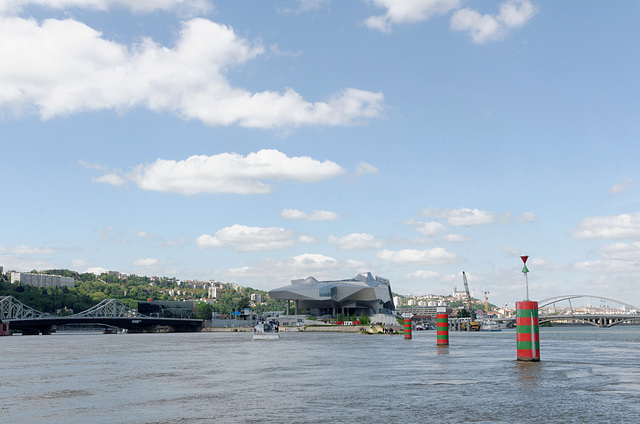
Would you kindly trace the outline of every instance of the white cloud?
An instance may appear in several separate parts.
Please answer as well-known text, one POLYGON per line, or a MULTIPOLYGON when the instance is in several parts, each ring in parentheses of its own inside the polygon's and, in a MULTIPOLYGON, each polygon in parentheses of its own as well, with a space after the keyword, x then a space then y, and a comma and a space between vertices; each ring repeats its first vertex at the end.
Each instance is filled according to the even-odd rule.
POLYGON ((337 237, 333 235, 330 235, 328 240, 330 244, 337 245, 339 249, 344 250, 373 249, 377 249, 382 247, 382 243, 376 239, 373 235, 365 233, 354 233, 341 237, 337 237))
POLYGON ((407 274, 407 278, 409 279, 430 280, 438 280, 442 278, 441 274, 437 272, 424 270, 417 270, 417 271, 407 274))
POLYGON ((157 265, 160 263, 158 259, 154 258, 147 258, 143 259, 139 259, 132 262, 132 265, 142 267, 149 267, 157 265))
POLYGON ((250 227, 237 224, 217 231, 215 235, 204 234, 196 238, 196 243, 200 249, 210 249, 231 246, 234 250, 246 252, 270 250, 280 249, 293 246, 295 243, 295 232, 278 227, 250 227))
MULTIPOLYGON (((206 0, 10 0, 6 2, 11 4, 7 12, 17 12, 28 6, 39 6, 54 9, 60 9, 79 8, 104 11, 114 8, 127 8, 134 12, 141 13, 148 13, 158 10, 162 10, 172 12, 178 12, 182 14, 209 13, 212 9, 212 4, 206 0)), ((2 12, 2 6, 0 6, 0 12, 2 12)))
POLYGON ((88 268, 91 264, 90 262, 84 259, 74 259, 70 261, 70 263, 71 269, 88 268))
POLYGON ((468 226, 484 224, 489 224, 495 222, 495 214, 491 212, 477 209, 459 208, 461 209, 444 209, 432 207, 429 207, 422 210, 420 213, 424 218, 445 219, 448 224, 455 226, 468 226))
POLYGON ((0 107, 17 116, 26 112, 37 112, 44 119, 86 111, 112 109, 123 111, 135 107, 144 107, 157 112, 169 112, 186 119, 197 119, 210 126, 237 125, 245 127, 276 128, 315 125, 350 125, 366 119, 379 117, 383 111, 383 94, 351 88, 346 88, 323 102, 310 103, 289 87, 282 93, 267 91, 253 93, 230 85, 226 75, 235 66, 241 65, 263 53, 265 47, 239 37, 231 27, 200 18, 185 21, 173 48, 164 47, 147 38, 137 44, 128 46, 105 39, 101 33, 78 21, 49 19, 39 23, 35 20, 16 17, 0 17, 0 55, 3 59, 0 65, 0 107))
POLYGON ((443 14, 459 7, 460 0, 372 0, 376 6, 388 9, 384 15, 372 16, 366 19, 364 23, 368 28, 385 32, 389 32, 392 25, 407 23, 414 23, 427 20, 437 14, 443 14))
POLYGON ((315 210, 309 214, 305 212, 295 209, 284 209, 281 213, 281 217, 285 219, 292 220, 322 221, 332 221, 338 219, 338 214, 334 212, 330 211, 320 210, 315 210))
POLYGON ((54 253, 54 249, 43 247, 24 245, 19 246, 7 247, 0 245, 0 252, 4 252, 8 253, 12 255, 38 255, 49 254, 54 253))
POLYGON ((94 232, 98 233, 100 241, 109 241, 119 243, 128 243, 127 237, 124 232, 116 230, 113 226, 108 225, 98 229, 94 230, 94 232))
POLYGON ((538 218, 534 213, 530 212, 525 212, 519 216, 518 219, 519 222, 537 222, 538 218))
POLYGON ((596 260, 580 262, 573 264, 574 267, 582 271, 597 274, 609 275, 614 273, 633 274, 640 275, 640 242, 625 243, 620 242, 607 245, 602 247, 599 252, 600 258, 596 260))
POLYGON ((635 213, 616 215, 618 216, 598 216, 585 218, 579 224, 577 230, 573 233, 575 237, 582 238, 626 239, 640 239, 640 211, 635 213))
POLYGON ((627 243, 615 243, 604 246, 600 249, 600 257, 604 259, 611 260, 627 260, 636 261, 640 262, 640 242, 634 242, 629 244, 627 243))
POLYGON ((100 275, 108 272, 108 269, 100 267, 89 267, 86 272, 95 274, 96 275, 100 275))
POLYGON ((376 256, 380 259, 399 265, 414 264, 440 264, 455 263, 460 261, 460 259, 455 253, 449 252, 446 249, 437 247, 427 250, 422 250, 406 249, 398 251, 385 250, 377 252, 376 256))
POLYGON ((623 192, 634 186, 635 184, 634 180, 631 178, 629 178, 617 184, 616 184, 609 188, 609 192, 615 194, 623 192))
POLYGON ((278 10, 282 13, 292 13, 296 14, 301 13, 313 11, 321 9, 322 7, 329 3, 330 0, 296 0, 299 4, 297 8, 283 8, 278 10))
MULTIPOLYGON (((331 161, 320 162, 308 157, 289 157, 276 150, 263 150, 244 156, 234 153, 226 153, 210 156, 196 155, 181 161, 158 159, 154 163, 138 165, 130 172, 121 176, 111 172, 93 180, 114 185, 122 185, 126 178, 135 182, 140 189, 189 195, 203 193, 216 194, 220 193, 253 194, 269 193, 273 188, 265 181, 295 181, 303 183, 315 183, 335 177, 345 172, 343 168, 331 161)), ((323 211, 316 211, 312 217, 317 220, 330 218, 323 215, 323 211)))
POLYGON ((497 15, 481 14, 477 11, 469 8, 459 9, 462 1, 456 0, 372 0, 375 5, 387 9, 384 15, 371 16, 363 22, 370 29, 385 32, 390 32, 392 26, 407 23, 413 23, 425 21, 438 14, 446 14, 455 10, 451 19, 451 30, 458 31, 465 31, 471 34, 473 42, 480 44, 490 41, 496 41, 502 39, 510 29, 521 27, 537 13, 537 8, 528 0, 507 0, 500 4, 500 10, 497 15))
POLYGON ((374 174, 379 172, 378 168, 370 164, 364 162, 360 162, 357 166, 355 171, 355 175, 358 176, 369 174, 374 174))
POLYGON ((127 180, 123 177, 116 173, 110 172, 98 177, 92 177, 92 182, 105 184, 114 186, 119 187, 123 187, 127 186, 127 180))
POLYGON ((459 242, 468 241, 472 239, 469 237, 458 234, 454 234, 450 233, 451 234, 446 234, 442 236, 442 239, 447 242, 453 242, 451 243, 459 242))
POLYGON ((574 267, 581 271, 592 273, 605 274, 618 273, 622 273, 626 274, 631 273, 640 273, 640 262, 636 261, 610 260, 596 260, 594 261, 588 261, 576 263, 575 262, 574 267))
POLYGON ((321 241, 320 237, 316 237, 305 235, 300 235, 298 238, 298 242, 302 244, 308 244, 317 243, 321 241))
POLYGON ((367 268, 366 264, 360 261, 350 260, 339 260, 322 254, 306 253, 282 260, 268 259, 259 261, 251 266, 232 268, 223 271, 232 281, 245 280, 252 281, 261 280, 272 287, 278 287, 288 285, 291 280, 311 276, 319 280, 336 279, 336 274, 343 278, 346 272, 364 272, 367 268))
POLYGON ((500 5, 500 12, 495 16, 486 14, 482 15, 477 11, 467 8, 456 11, 451 18, 451 29, 457 31, 465 31, 470 34, 474 43, 481 44, 491 41, 497 41, 503 39, 509 29, 517 28, 522 26, 535 15, 537 11, 535 6, 529 0, 507 0, 500 5))
POLYGON ((438 222, 434 221, 428 222, 415 222, 413 227, 416 231, 425 236, 435 236, 440 234, 446 230, 444 226, 438 222))
POLYGON ((91 163, 81 160, 80 159, 77 163, 86 168, 90 169, 94 169, 103 171, 107 170, 107 167, 103 165, 96 163, 91 163))

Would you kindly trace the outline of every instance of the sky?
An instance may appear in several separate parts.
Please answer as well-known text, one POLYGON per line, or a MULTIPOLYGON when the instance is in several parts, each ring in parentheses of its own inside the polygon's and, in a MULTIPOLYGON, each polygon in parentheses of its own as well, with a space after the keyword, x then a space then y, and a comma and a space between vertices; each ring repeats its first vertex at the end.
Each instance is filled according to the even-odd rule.
POLYGON ((513 0, 0 0, 0 267, 23 272, 63 268, 83 272, 117 271, 129 274, 224 281, 269 291, 310 275, 319 280, 349 279, 364 271, 389 279, 393 291, 402 294, 446 294, 463 289, 463 270, 475 298, 486 292, 490 303, 513 306, 524 297, 523 255, 527 255, 529 298, 537 300, 568 294, 603 296, 640 306, 640 197, 639 40, 640 2, 513 0))

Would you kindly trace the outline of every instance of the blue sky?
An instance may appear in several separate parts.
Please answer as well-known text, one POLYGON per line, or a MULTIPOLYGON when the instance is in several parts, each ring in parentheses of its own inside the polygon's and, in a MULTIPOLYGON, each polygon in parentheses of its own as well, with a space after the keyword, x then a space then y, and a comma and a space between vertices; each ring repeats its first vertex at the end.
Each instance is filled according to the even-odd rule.
POLYGON ((453 0, 245 0, 16 0, 0 2, 0 190, 3 200, 0 231, 0 264, 7 270, 66 268, 82 272, 111 270, 142 275, 225 281, 267 290, 299 278, 344 279, 365 271, 390 279, 394 291, 405 294, 447 293, 462 286, 462 271, 466 271, 471 289, 488 291, 491 303, 512 305, 523 297, 522 255, 528 255, 530 297, 536 300, 563 294, 588 294, 612 297, 640 306, 640 209, 638 166, 640 134, 637 73, 639 67, 637 18, 640 6, 634 2, 475 1, 453 0))

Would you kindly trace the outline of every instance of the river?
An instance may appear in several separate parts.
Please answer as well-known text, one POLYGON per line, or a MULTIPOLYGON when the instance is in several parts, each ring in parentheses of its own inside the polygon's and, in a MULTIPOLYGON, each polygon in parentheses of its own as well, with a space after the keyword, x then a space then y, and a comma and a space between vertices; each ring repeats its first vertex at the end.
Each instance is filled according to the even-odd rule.
POLYGON ((401 336, 330 333, 283 333, 279 341, 251 341, 251 333, 102 334, 98 333, 58 333, 48 336, 14 336, 0 338, 0 422, 13 424, 64 423, 243 423, 247 422, 314 423, 640 423, 640 326, 606 328, 580 327, 541 328, 541 363, 516 362, 515 330, 492 333, 450 332, 450 347, 436 347, 436 331, 414 332, 412 341, 401 336))

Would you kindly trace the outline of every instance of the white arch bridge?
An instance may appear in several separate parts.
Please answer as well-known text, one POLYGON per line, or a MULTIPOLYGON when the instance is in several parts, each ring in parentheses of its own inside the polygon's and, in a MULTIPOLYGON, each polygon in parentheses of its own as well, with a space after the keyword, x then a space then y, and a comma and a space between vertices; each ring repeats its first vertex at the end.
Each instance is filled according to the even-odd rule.
POLYGON ((50 334, 59 325, 82 325, 90 324, 102 326, 106 328, 121 328, 136 332, 187 332, 200 331, 204 320, 196 319, 151 317, 140 314, 126 306, 116 299, 106 299, 85 311, 70 316, 58 316, 45 314, 28 306, 11 296, 1 296, 0 301, 0 322, 9 323, 11 329, 21 330, 23 334, 50 334))
POLYGON ((570 295, 563 295, 545 299, 538 301, 539 315, 539 322, 563 322, 582 323, 589 324, 600 327, 610 327, 621 324, 640 324, 640 308, 622 301, 606 297, 594 295, 583 295, 574 294, 570 295), (578 311, 572 306, 571 301, 575 299, 594 299, 619 305, 619 311, 614 311, 610 310, 603 312, 594 312, 594 313, 578 311), (548 310, 550 306, 565 301, 569 302, 569 309, 563 313, 549 312, 548 310))
MULTIPOLYGON (((588 324, 600 327, 610 327, 622 324, 640 324, 640 308, 625 302, 603 296, 593 295, 581 295, 573 294, 571 295, 563 295, 545 299, 538 301, 538 318, 540 324, 548 322, 588 324), (590 313, 579 310, 579 307, 573 307, 571 301, 575 299, 594 299, 619 305, 618 311, 611 308, 607 311, 590 313), (570 308, 564 308, 563 312, 549 311, 550 306, 564 301, 568 302, 570 308)), ((515 327, 516 321, 515 317, 508 318, 496 319, 496 321, 510 328, 515 327)))

